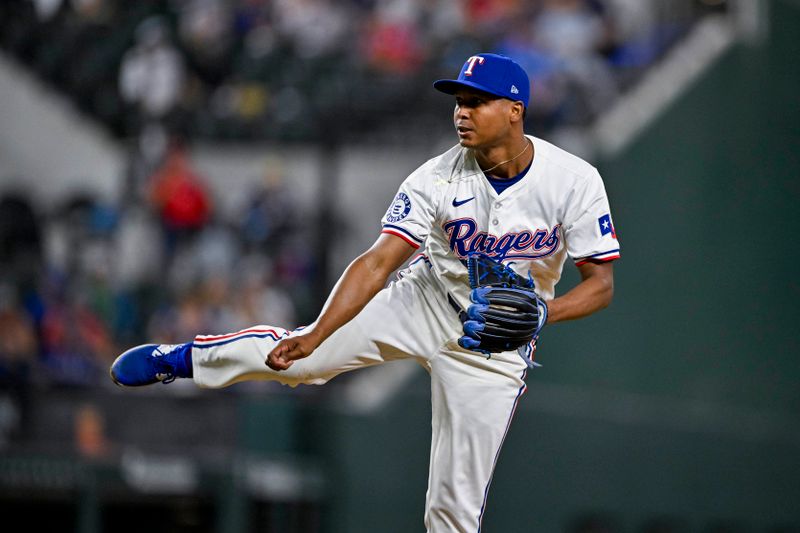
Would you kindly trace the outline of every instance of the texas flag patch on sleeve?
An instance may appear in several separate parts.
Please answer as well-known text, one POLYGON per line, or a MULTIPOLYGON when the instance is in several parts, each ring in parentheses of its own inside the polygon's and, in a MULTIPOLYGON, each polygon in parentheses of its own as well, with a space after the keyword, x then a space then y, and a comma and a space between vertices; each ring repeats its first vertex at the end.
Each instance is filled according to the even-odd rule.
POLYGON ((605 214, 598 219, 598 222, 601 236, 610 235, 615 239, 617 238, 616 232, 611 219, 610 214, 605 214))

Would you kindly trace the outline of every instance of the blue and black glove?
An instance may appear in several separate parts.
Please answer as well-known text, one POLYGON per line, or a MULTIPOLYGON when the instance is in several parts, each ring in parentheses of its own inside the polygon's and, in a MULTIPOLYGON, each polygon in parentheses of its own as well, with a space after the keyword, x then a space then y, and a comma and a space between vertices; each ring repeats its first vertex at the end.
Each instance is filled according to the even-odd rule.
POLYGON ((467 266, 470 284, 472 288, 470 295, 471 304, 462 316, 464 335, 457 341, 461 347, 486 354, 517 350, 529 366, 533 366, 532 355, 539 334, 547 320, 547 304, 535 291, 535 285, 532 278, 523 278, 507 266, 483 254, 471 254, 467 259, 467 266))

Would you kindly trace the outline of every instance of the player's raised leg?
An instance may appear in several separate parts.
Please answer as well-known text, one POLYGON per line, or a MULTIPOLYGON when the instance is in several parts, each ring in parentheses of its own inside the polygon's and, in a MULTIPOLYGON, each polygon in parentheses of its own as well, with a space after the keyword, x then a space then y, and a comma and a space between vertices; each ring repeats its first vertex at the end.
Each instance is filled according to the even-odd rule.
POLYGON ((295 361, 291 368, 279 372, 271 369, 265 363, 266 357, 279 341, 294 334, 282 328, 271 326, 257 326, 225 335, 199 335, 190 343, 175 345, 149 344, 130 349, 117 358, 111 368, 112 379, 122 386, 139 386, 161 382, 168 383, 179 377, 190 377, 201 387, 219 388, 247 380, 274 380, 288 385, 324 383, 340 373, 390 360, 409 357, 424 358, 435 352, 460 324, 448 311, 433 312, 428 304, 434 290, 430 280, 413 283, 410 277, 392 284, 374 297, 356 317, 333 333, 309 357, 295 361))
MULTIPOLYGON (((266 357, 281 339, 291 336, 292 332, 268 326, 259 326, 228 335, 214 336, 197 336, 193 344, 193 379, 198 386, 212 388, 224 387, 241 381, 270 380, 293 386, 300 384, 320 385, 325 383, 340 373, 362 367, 383 363, 387 358, 364 330, 363 323, 373 312, 367 312, 348 323, 335 332, 318 347, 311 356, 297 361, 288 369, 280 371, 270 369, 265 363, 266 357)), ((376 298, 375 304, 379 304, 381 298, 376 298)))
POLYGON ((426 498, 425 523, 428 533, 479 532, 495 464, 518 401, 525 389, 524 377, 526 366, 516 354, 493 354, 490 360, 478 354, 461 351, 457 347, 431 360, 432 412, 432 439, 428 490, 426 498))
POLYGON ((130 349, 118 357, 111 367, 110 373, 114 383, 129 387, 171 382, 178 378, 193 378, 196 384, 201 387, 218 388, 248 380, 272 380, 294 386, 301 383, 320 385, 339 373, 355 368, 383 362, 384 358, 377 347, 363 331, 357 318, 332 335, 309 358, 299 361, 288 370, 277 372, 266 366, 265 357, 281 339, 289 336, 293 333, 279 327, 262 325, 223 335, 198 335, 193 342, 175 345, 146 344, 130 349))

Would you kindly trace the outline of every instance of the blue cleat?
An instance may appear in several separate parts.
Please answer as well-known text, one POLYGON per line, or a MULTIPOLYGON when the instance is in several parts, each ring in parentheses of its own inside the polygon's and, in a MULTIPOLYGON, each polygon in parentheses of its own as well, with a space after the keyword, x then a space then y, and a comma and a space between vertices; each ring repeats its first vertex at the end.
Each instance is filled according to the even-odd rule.
POLYGON ((160 381, 165 384, 170 383, 178 377, 192 377, 191 360, 191 343, 173 345, 144 344, 130 349, 123 353, 115 360, 110 369, 111 378, 117 385, 130 387, 149 385, 160 381))

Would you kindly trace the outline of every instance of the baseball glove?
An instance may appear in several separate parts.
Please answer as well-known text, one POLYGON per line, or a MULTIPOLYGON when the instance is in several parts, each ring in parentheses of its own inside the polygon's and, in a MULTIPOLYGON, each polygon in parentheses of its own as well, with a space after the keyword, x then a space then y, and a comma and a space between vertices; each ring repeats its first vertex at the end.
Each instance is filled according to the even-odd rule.
POLYGON ((534 281, 530 276, 526 279, 520 276, 509 267, 483 254, 471 254, 466 260, 471 288, 470 299, 472 303, 461 316, 464 334, 458 342, 461 347, 486 354, 502 352, 517 349, 520 354, 529 366, 534 366, 531 356, 540 331, 547 321, 547 304, 536 294, 534 281))

